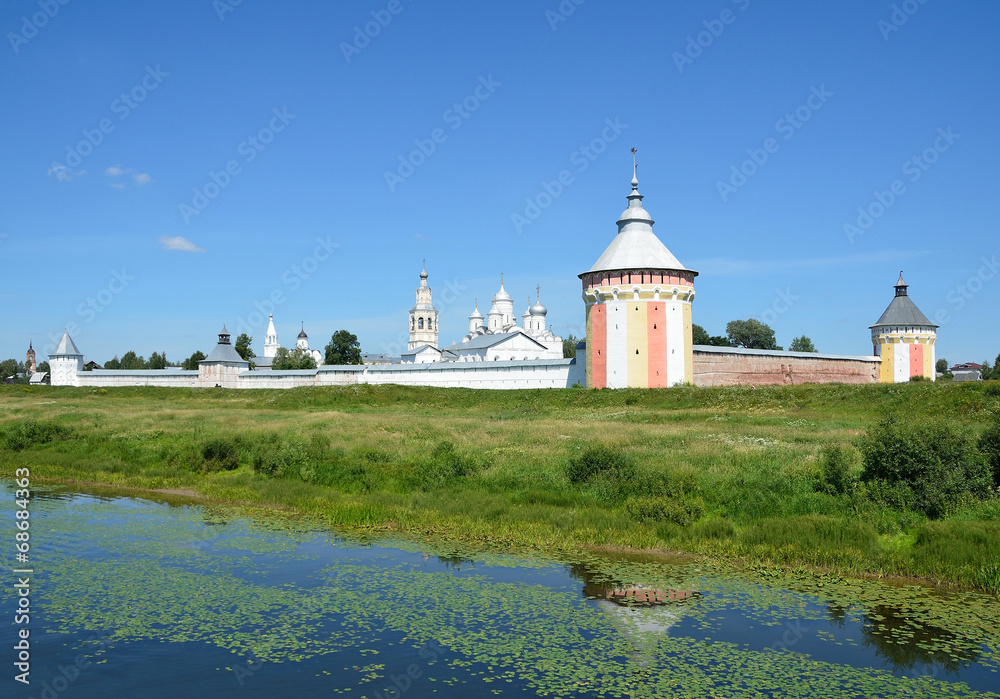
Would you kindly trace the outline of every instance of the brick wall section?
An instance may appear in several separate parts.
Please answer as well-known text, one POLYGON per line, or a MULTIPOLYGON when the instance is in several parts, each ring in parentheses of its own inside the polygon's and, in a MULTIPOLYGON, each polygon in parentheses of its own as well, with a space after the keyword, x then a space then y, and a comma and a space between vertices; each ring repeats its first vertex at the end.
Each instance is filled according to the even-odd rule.
POLYGON ((862 357, 792 352, 784 352, 695 346, 693 353, 694 382, 696 386, 721 386, 742 384, 757 385, 820 383, 833 383, 858 384, 877 383, 881 361, 880 357, 862 357))

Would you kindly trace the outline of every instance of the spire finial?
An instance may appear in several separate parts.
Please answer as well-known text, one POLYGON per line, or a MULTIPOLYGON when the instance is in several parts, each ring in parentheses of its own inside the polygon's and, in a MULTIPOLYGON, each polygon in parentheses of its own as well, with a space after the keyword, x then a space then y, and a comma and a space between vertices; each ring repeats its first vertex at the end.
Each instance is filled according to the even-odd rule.
POLYGON ((633 156, 633 177, 631 183, 633 190, 637 189, 638 182, 637 177, 637 166, 636 157, 637 149, 634 147, 630 149, 633 156))
POLYGON ((505 273, 501 272, 501 288, 503 288, 504 280, 504 274, 505 273))
POLYGON ((540 284, 539 284, 537 285, 536 286, 536 301, 540 299, 540 284))

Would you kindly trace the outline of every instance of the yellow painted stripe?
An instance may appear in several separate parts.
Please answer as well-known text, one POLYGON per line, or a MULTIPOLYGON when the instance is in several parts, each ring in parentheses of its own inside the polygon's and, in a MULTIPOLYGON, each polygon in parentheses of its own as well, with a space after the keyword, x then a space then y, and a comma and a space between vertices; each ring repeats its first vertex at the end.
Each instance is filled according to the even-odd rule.
POLYGON ((627 341, 626 345, 628 356, 628 368, 627 387, 647 388, 649 384, 648 379, 648 334, 646 301, 627 301, 627 341))

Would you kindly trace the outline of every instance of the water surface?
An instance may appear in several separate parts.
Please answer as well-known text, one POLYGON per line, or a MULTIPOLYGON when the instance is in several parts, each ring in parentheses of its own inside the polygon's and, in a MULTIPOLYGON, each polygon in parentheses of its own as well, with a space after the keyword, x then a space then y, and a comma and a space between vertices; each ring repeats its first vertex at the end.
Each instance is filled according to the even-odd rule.
MULTIPOLYGON (((36 491, 31 504, 31 686, 13 682, 13 650, 6 650, 3 697, 119 697, 300 696, 405 697, 584 696, 886 696, 989 696, 1000 687, 1000 605, 990 596, 798 574, 766 575, 670 558, 581 555, 571 560, 548 560, 396 540, 373 542, 344 538, 301 518, 197 504, 182 498, 136 497, 104 489, 87 492, 53 486, 36 491)), ((4 521, 13 522, 14 496, 9 480, 3 492, 4 521)), ((12 649, 17 625, 4 625, 0 648, 12 649)), ((9 611, 16 602, 12 579, 0 600, 9 611)))

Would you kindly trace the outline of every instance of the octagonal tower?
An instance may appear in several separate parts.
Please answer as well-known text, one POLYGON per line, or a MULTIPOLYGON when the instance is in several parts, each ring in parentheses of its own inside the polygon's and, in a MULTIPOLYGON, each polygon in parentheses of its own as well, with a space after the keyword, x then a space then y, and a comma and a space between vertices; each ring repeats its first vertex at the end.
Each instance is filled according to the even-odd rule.
POLYGON ((586 367, 587 385, 594 388, 665 387, 693 382, 692 303, 695 295, 694 279, 699 273, 685 268, 652 231, 654 222, 643 206, 635 173, 627 207, 617 222, 618 234, 591 268, 580 275, 586 307, 587 338, 586 367))

